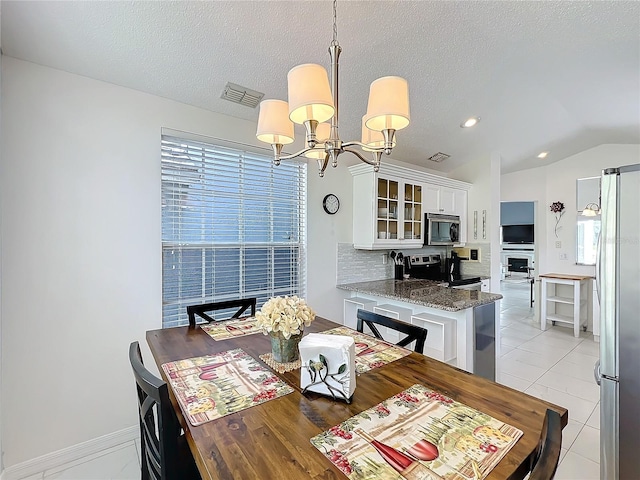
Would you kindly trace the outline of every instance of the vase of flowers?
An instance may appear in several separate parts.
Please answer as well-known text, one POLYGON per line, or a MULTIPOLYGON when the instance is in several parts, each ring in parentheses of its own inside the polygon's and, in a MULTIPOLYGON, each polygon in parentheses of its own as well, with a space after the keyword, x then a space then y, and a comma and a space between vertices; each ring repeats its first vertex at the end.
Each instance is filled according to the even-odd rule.
POLYGON ((256 314, 256 326, 261 329, 265 335, 269 335, 271 339, 272 354, 275 361, 281 363, 293 362, 299 358, 298 346, 305 326, 309 326, 315 318, 315 312, 308 306, 304 300, 296 296, 287 296, 283 297, 275 297, 268 300, 256 314))
POLYGON ((564 204, 561 202, 553 202, 550 206, 550 210, 555 214, 556 222, 554 230, 555 236, 558 237, 559 222, 564 213, 564 204))

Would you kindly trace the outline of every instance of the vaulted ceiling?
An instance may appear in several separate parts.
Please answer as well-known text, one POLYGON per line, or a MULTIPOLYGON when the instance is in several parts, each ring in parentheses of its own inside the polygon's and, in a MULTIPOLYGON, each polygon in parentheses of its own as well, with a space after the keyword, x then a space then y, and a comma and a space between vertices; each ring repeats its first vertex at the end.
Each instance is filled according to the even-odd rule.
MULTIPOLYGON (((380 76, 397 75, 406 78, 410 84, 411 125, 398 133, 398 145, 391 156, 398 160, 447 172, 465 163, 498 151, 504 173, 547 164, 603 143, 640 143, 640 2, 610 1, 339 1, 338 6, 338 39, 343 49, 340 59, 340 133, 343 140, 360 140, 361 116, 366 112, 369 83, 380 76), (470 116, 482 117, 476 127, 462 130, 460 123, 470 116), (452 156, 441 164, 426 160, 438 151, 452 156), (544 161, 536 157, 542 150, 551 152, 544 161)), ((219 98, 228 81, 265 93, 265 98, 287 99, 286 72, 300 63, 320 63, 329 68, 328 46, 332 38, 332 1, 206 1, 202 2, 130 1, 1 1, 2 54, 257 122, 258 111, 219 98)))

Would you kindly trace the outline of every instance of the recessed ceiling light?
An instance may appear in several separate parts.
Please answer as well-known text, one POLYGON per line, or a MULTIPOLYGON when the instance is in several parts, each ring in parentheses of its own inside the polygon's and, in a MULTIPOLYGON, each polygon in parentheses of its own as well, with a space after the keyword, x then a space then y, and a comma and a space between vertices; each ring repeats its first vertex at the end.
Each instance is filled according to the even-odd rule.
POLYGON ((544 151, 537 155, 537 157, 542 159, 546 158, 549 152, 544 151))
POLYGON ((460 124, 461 128, 469 128, 474 126, 480 121, 480 117, 470 117, 462 123, 460 124))

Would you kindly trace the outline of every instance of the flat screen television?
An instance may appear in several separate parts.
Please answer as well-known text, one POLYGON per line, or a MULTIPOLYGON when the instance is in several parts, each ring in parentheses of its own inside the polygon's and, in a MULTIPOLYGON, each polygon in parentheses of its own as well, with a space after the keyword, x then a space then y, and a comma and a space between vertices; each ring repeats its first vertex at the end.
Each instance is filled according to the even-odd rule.
POLYGON ((534 244, 534 224, 528 224, 526 225, 506 225, 502 226, 502 243, 519 244, 534 244))

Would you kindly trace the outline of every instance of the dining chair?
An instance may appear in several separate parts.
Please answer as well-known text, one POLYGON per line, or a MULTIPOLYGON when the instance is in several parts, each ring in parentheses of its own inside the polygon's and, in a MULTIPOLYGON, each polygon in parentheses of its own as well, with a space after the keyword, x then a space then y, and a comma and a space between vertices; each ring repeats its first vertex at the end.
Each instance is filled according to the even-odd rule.
POLYGON ((201 478, 181 427, 169 398, 167 383, 150 373, 144 365, 138 342, 131 342, 129 350, 129 358, 135 378, 137 391, 141 446, 141 480, 185 480, 190 479, 197 480, 201 478))
POLYGON ((415 340, 414 351, 423 355, 424 346, 428 331, 422 327, 414 325, 379 314, 367 311, 362 309, 358 309, 357 314, 357 331, 362 333, 365 322, 371 330, 376 338, 383 339, 375 324, 380 325, 402 333, 407 334, 407 337, 399 341, 396 345, 403 347, 415 340))
POLYGON ((562 433, 561 416, 556 412, 547 408, 540 440, 529 478, 529 480, 550 480, 554 477, 559 461, 561 449, 562 433))
POLYGON ((196 315, 208 322, 212 322, 217 321, 205 312, 209 312, 226 309, 239 308, 234 315, 227 318, 239 318, 250 308, 250 315, 255 317, 257 300, 254 296, 253 298, 248 298, 236 300, 225 301, 210 303, 187 306, 187 311, 190 327, 195 327, 196 323, 196 315))

